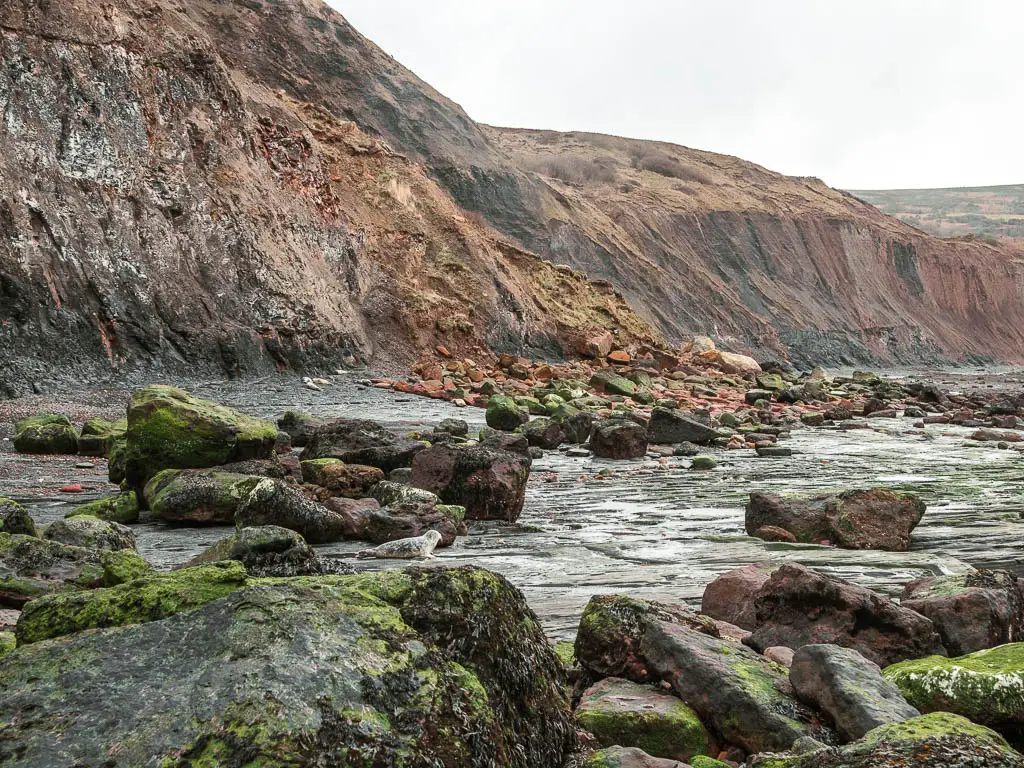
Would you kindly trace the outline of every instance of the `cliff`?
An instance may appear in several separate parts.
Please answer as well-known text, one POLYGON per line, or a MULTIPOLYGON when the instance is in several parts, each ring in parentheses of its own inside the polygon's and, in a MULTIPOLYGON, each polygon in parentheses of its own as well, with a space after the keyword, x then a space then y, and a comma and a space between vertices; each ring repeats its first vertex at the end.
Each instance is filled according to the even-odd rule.
MULTIPOLYGON (((461 355, 492 349, 558 356, 569 336, 595 328, 619 326, 624 341, 654 339, 653 330, 631 312, 613 289, 543 261, 463 211, 426 171, 418 154, 387 143, 370 119, 360 125, 348 118, 358 114, 387 115, 386 96, 336 87, 347 80, 345 56, 368 56, 359 66, 385 73, 400 69, 321 3, 118 0, 102 4, 16 0, 0 6, 0 381, 13 393, 32 381, 101 379, 112 371, 252 373, 272 368, 329 366, 352 356, 378 367, 403 366, 439 342, 461 355)), ((398 94, 394 108, 415 125, 415 101, 398 94)), ((425 141, 422 152, 441 152, 446 144, 425 141)))

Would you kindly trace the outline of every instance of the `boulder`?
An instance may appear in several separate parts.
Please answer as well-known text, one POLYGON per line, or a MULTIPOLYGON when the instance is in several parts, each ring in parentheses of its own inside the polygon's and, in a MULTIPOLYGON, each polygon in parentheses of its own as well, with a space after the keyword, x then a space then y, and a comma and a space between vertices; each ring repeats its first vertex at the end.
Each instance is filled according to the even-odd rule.
POLYGON ((597 331, 590 335, 574 338, 573 345, 574 350, 583 357, 603 359, 611 352, 615 338, 611 332, 607 330, 597 331))
POLYGON ((799 542, 814 543, 825 540, 846 549, 878 549, 892 551, 905 551, 909 548, 912 531, 920 521, 925 511, 925 504, 914 495, 878 488, 866 490, 854 490, 805 498, 789 498, 759 491, 751 492, 745 511, 745 528, 753 536, 761 527, 777 527, 791 532, 799 542))
POLYGON ((126 480, 127 448, 127 438, 123 437, 115 440, 112 444, 108 459, 108 478, 110 483, 119 485, 126 480))
POLYGON ((354 537, 377 544, 403 539, 418 537, 431 530, 437 531, 442 537, 438 546, 447 547, 453 544, 463 524, 466 508, 455 505, 444 505, 433 502, 411 502, 399 503, 376 509, 368 509, 361 515, 354 537))
POLYGON ((245 587, 248 575, 240 562, 226 561, 162 573, 154 572, 137 580, 107 588, 48 595, 27 603, 15 628, 19 646, 92 629, 121 626, 159 620, 217 599, 245 587))
POLYGON ((84 456, 108 457, 115 441, 124 438, 127 427, 127 421, 111 422, 101 418, 93 418, 86 421, 83 426, 78 441, 78 454, 84 456))
POLYGON ((883 672, 884 676, 897 687, 911 704, 923 712, 946 711, 959 714, 981 724, 1002 727, 1024 725, 1024 643, 1012 643, 954 658, 936 656, 909 660, 886 667, 883 672))
POLYGON ((78 450, 78 434, 68 418, 62 414, 42 413, 15 422, 14 449, 20 453, 35 454, 76 454, 78 450))
POLYGON ((276 455, 268 459, 250 459, 217 466, 214 470, 235 474, 283 479, 289 476, 291 469, 288 463, 291 457, 286 457, 284 461, 276 455))
POLYGON ((670 622, 650 622, 639 646, 652 676, 670 683, 676 694, 697 712, 701 720, 729 743, 737 745, 750 753, 788 748, 796 739, 808 736, 831 738, 817 723, 814 714, 794 697, 787 678, 787 670, 739 644, 716 638, 670 622))
POLYGON ((599 747, 623 746, 640 748, 651 756, 684 761, 697 754, 707 754, 710 748, 708 733, 693 710, 676 697, 659 691, 652 686, 612 677, 601 680, 583 693, 576 711, 576 719, 580 726, 594 735, 599 747))
POLYGON ((633 747, 613 746, 596 751, 589 756, 583 764, 583 768, 688 768, 675 759, 653 757, 641 749, 633 747))
POLYGON ((648 447, 647 429, 642 425, 629 419, 621 418, 608 418, 594 422, 590 438, 590 448, 595 457, 614 459, 628 459, 641 458, 646 455, 648 447))
POLYGON ((17 740, 0 739, 0 763, 11 766, 107 765, 115 754, 120 765, 408 766, 561 768, 575 747, 575 735, 558 660, 548 646, 541 627, 520 594, 501 577, 476 569, 410 569, 348 576, 276 580, 252 585, 168 618, 29 644, 0 659, 0 732, 17 731, 17 740))
POLYGON ((65 545, 104 550, 136 550, 136 541, 134 532, 126 526, 116 522, 111 522, 88 516, 76 516, 58 520, 46 526, 41 537, 49 541, 55 541, 65 545))
POLYGON ((69 518, 78 516, 93 517, 103 520, 124 524, 131 524, 139 522, 140 512, 137 497, 135 491, 128 491, 101 498, 78 507, 69 512, 64 516, 69 518))
POLYGON ((112 552, 67 545, 30 536, 4 534, 0 533, 0 606, 19 608, 34 599, 53 592, 82 590, 120 582, 145 570, 145 561, 134 552, 125 550, 112 552))
POLYGON ((435 445, 419 453, 413 460, 411 486, 433 492, 446 504, 465 507, 467 519, 502 520, 515 523, 522 510, 531 463, 528 456, 499 447, 505 444, 488 442, 464 445, 448 444, 435 445))
POLYGON ((333 495, 351 498, 364 498, 368 496, 375 485, 385 479, 385 473, 380 468, 355 464, 348 464, 338 459, 326 458, 301 461, 302 481, 325 488, 333 495))
POLYGON ((794 653, 789 678, 795 692, 800 699, 830 716, 843 740, 852 741, 861 738, 869 731, 879 726, 903 721, 922 714, 907 702, 898 688, 884 678, 879 667, 854 650, 833 645, 814 644, 801 647, 794 653))
POLYGON ((707 445, 720 436, 717 431, 705 424, 677 410, 659 407, 655 407, 652 411, 648 429, 648 440, 655 444, 673 445, 678 443, 687 442, 699 445, 707 445))
POLYGON ((235 521, 239 530, 247 527, 278 526, 298 532, 311 544, 329 543, 343 538, 347 520, 324 506, 307 498, 299 491, 280 480, 265 478, 259 480, 239 502, 235 515, 235 521))
POLYGON ((779 644, 795 649, 810 644, 832 644, 856 650, 881 667, 906 659, 944 653, 940 638, 930 620, 876 593, 843 580, 816 573, 800 565, 787 564, 774 571, 755 599, 757 627, 743 642, 758 650, 779 644))
POLYGON ((331 497, 322 502, 325 507, 338 517, 342 537, 348 539, 363 539, 368 525, 368 517, 381 509, 380 504, 374 499, 350 499, 343 497, 331 497))
POLYGON ((327 420, 299 411, 289 410, 276 420, 278 429, 289 435, 292 446, 299 448, 306 446, 310 434, 317 428, 325 424, 327 420))
POLYGON ((348 464, 359 464, 380 468, 386 473, 399 467, 409 467, 416 453, 426 447, 423 442, 396 435, 374 421, 353 419, 338 419, 316 427, 308 437, 307 443, 300 456, 301 461, 329 458, 339 459, 348 464))
POLYGON ((760 589, 768 580, 775 567, 765 561, 728 571, 717 577, 705 587, 702 599, 701 613, 716 619, 724 621, 747 630, 753 630, 756 625, 755 599, 760 589))
POLYGON ((598 390, 607 394, 629 397, 638 393, 638 388, 636 384, 618 373, 614 368, 605 368, 595 372, 590 379, 590 385, 598 390))
POLYGON ((907 584, 901 596, 901 605, 925 616, 933 622, 948 653, 954 657, 1024 639, 1024 600, 1013 576, 1004 571, 982 571, 973 574, 930 577, 915 580, 907 584))
POLYGON ((589 439, 594 420, 593 414, 588 411, 582 411, 570 405, 566 404, 558 406, 552 413, 551 421, 561 427, 562 433, 562 443, 580 444, 585 442, 589 439))
POLYGON ((485 417, 487 425, 493 429, 505 431, 513 431, 529 421, 529 411, 517 405, 514 399, 508 396, 498 394, 491 396, 487 404, 485 417))
POLYGON ((700 355, 705 359, 718 365, 724 372, 736 374, 757 373, 761 371, 759 363, 753 358, 743 355, 717 350, 700 355))
POLYGON ((153 385, 133 392, 128 409, 125 466, 125 478, 132 489, 139 492, 151 478, 164 469, 207 468, 252 458, 271 458, 278 431, 272 423, 238 413, 224 406, 197 398, 180 389, 162 385, 153 385))
POLYGON ((235 535, 224 538, 177 569, 231 560, 240 562, 250 576, 266 577, 315 576, 333 574, 348 574, 353 572, 351 566, 339 559, 319 557, 316 552, 297 532, 276 526, 244 528, 235 535))
POLYGON ((541 417, 519 427, 519 431, 526 437, 530 446, 538 447, 545 450, 552 450, 558 447, 563 441, 563 429, 559 424, 547 418, 541 417))
POLYGON ((754 768, 1024 768, 1024 757, 1011 748, 1000 734, 955 715, 947 713, 935 713, 913 718, 904 722, 880 726, 858 740, 839 749, 829 749, 822 745, 808 745, 808 749, 782 754, 763 754, 754 757, 747 765, 754 768))
POLYGON ((163 470, 148 481, 143 492, 147 505, 155 517, 165 522, 186 525, 228 525, 235 523, 235 515, 242 502, 261 480, 261 478, 216 471, 198 470, 163 470))
POLYGON ((19 534, 36 537, 37 533, 34 522, 28 512, 23 506, 12 500, 0 497, 0 533, 12 534, 19 534))

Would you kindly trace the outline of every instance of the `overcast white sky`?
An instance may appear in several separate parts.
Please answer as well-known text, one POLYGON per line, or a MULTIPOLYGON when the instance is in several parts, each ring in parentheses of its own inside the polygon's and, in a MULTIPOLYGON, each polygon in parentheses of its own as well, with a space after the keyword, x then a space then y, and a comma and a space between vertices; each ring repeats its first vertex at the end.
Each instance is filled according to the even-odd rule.
POLYGON ((833 186, 853 189, 1024 184, 1024 3, 1014 0, 627 0, 329 0, 356 28, 482 122, 504 126, 591 131, 667 141, 738 156, 787 174, 819 176, 833 186))

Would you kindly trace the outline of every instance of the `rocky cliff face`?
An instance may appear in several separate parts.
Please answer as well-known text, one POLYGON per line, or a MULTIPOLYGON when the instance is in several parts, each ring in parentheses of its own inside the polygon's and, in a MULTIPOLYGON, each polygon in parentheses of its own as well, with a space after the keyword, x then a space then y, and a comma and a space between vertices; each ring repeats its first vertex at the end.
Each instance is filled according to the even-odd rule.
MULTIPOLYGON (((332 364, 349 355, 378 366, 401 365, 440 342, 460 354, 491 348, 556 355, 574 332, 617 324, 627 338, 654 336, 609 286, 594 285, 570 269, 557 269, 465 214, 423 169, 423 153, 443 153, 445 141, 424 141, 421 153, 399 154, 372 119, 357 125, 348 116, 387 116, 400 109, 409 126, 440 97, 340 88, 350 65, 385 74, 401 70, 320 3, 119 0, 102 4, 13 0, 0 8, 0 383, 16 393, 26 382, 63 377, 97 378, 118 369, 188 372, 203 368, 231 373, 332 364)), ((477 141, 487 141, 467 119, 477 141)))
POLYGON ((1019 360, 1024 356, 1021 252, 1004 247, 933 239, 814 179, 785 178, 743 161, 679 147, 591 135, 499 130, 480 126, 316 0, 115 0, 96 6, 83 0, 8 0, 0 9, 0 378, 10 389, 57 373, 89 378, 128 368, 187 371, 201 367, 237 372, 328 364, 349 354, 381 367, 402 365, 439 342, 467 355, 483 348, 557 356, 574 333, 618 325, 626 341, 656 335, 622 298, 674 342, 696 331, 761 355, 790 355, 799 362, 915 362, 973 357, 1019 360), (525 248, 609 282, 597 285, 535 257, 525 248))

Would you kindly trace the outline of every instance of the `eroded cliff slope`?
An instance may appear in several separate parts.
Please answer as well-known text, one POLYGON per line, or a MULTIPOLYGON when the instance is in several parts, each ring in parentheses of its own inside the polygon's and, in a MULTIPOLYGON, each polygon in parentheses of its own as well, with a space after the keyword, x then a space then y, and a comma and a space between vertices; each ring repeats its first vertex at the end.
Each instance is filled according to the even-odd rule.
MULTIPOLYGON (((617 325, 626 338, 654 335, 612 289, 544 262, 463 212, 425 171, 416 152, 407 156, 345 117, 357 111, 386 112, 377 97, 334 87, 346 70, 340 52, 359 52, 362 42, 342 19, 320 3, 121 0, 102 3, 13 0, 0 6, 0 377, 9 391, 46 378, 98 377, 119 369, 250 372, 276 367, 332 364, 349 354, 378 366, 403 365, 440 342, 463 354, 491 348, 555 354, 574 332, 617 325), (307 72, 292 57, 313 62, 307 72)), ((370 67, 385 66, 388 58, 374 49, 370 67)), ((398 106, 414 121, 417 110, 400 97, 398 106)))

